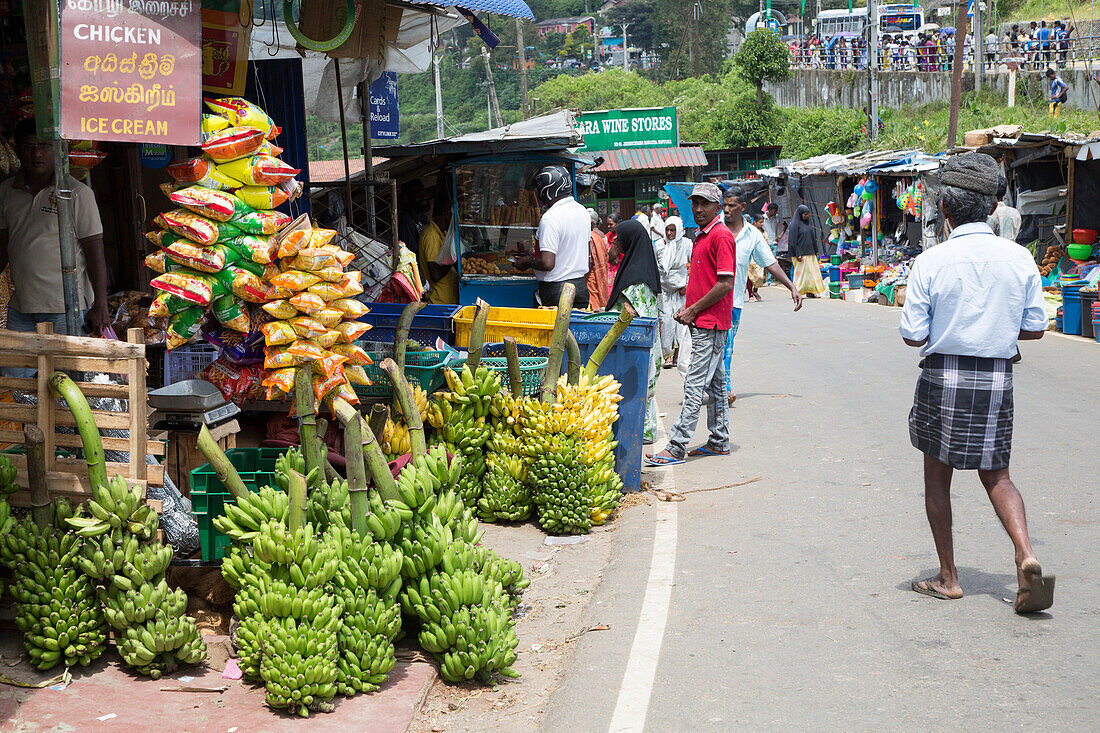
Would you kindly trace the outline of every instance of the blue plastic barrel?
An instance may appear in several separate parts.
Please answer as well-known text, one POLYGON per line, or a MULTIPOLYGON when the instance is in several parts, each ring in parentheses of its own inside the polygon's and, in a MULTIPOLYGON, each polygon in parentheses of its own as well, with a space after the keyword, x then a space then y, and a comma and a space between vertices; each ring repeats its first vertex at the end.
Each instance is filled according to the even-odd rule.
MULTIPOLYGON (((620 393, 623 399, 618 403, 619 418, 614 427, 616 469, 623 482, 625 492, 640 491, 645 406, 650 364, 650 353, 657 335, 657 318, 636 317, 602 361, 598 375, 611 375, 621 384, 620 393)), ((608 314, 586 319, 585 314, 574 313, 569 327, 579 345, 582 361, 586 361, 615 321, 616 315, 608 314)))
POLYGON ((841 282, 840 267, 835 265, 828 268, 828 280, 832 282, 841 282))
POLYGON ((1082 335, 1082 305, 1080 287, 1063 287, 1062 291, 1063 303, 1063 333, 1073 335, 1082 335))

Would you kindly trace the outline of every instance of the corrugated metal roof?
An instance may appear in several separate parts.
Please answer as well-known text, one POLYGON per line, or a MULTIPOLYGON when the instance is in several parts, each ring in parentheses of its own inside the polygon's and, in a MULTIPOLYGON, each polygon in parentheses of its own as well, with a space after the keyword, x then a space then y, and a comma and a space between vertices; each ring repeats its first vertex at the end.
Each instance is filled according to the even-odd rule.
POLYGON ((520 18, 534 20, 534 15, 528 6, 520 0, 403 0, 406 2, 417 5, 452 6, 478 12, 486 12, 520 18))
POLYGON ((586 151, 586 155, 593 158, 603 157, 605 161, 591 172, 602 173, 619 171, 697 167, 706 167, 707 161, 703 148, 694 146, 682 146, 680 147, 624 149, 606 151, 586 151))

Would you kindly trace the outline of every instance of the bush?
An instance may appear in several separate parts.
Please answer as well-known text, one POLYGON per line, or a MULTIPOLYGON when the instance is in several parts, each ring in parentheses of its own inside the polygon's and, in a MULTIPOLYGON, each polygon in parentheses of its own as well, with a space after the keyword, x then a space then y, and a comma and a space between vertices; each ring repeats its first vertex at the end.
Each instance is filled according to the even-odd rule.
POLYGON ((763 104, 757 104, 755 91, 747 90, 715 105, 709 117, 711 132, 709 147, 749 147, 775 145, 779 143, 783 127, 783 116, 770 96, 765 96, 763 104))
POLYGON ((786 158, 802 159, 828 153, 847 154, 865 147, 864 117, 858 110, 818 108, 786 108, 784 112, 783 130, 779 142, 783 145, 782 156, 786 158))

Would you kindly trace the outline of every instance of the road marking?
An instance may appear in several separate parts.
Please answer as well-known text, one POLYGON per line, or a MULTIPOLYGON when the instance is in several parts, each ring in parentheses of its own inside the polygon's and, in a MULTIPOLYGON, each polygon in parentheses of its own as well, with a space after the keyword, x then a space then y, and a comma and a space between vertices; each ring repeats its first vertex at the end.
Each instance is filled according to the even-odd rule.
POLYGON ((651 568, 637 628, 616 706, 609 728, 609 733, 641 732, 644 727, 666 626, 674 576, 677 542, 677 503, 658 502, 651 568))

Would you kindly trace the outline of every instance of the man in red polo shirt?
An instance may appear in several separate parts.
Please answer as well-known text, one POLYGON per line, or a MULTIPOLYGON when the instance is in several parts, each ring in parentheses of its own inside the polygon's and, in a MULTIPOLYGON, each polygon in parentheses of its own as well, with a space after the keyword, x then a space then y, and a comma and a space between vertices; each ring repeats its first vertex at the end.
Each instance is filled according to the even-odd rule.
POLYGON ((694 185, 691 196, 692 214, 699 227, 692 252, 685 306, 674 315, 675 320, 689 327, 692 345, 690 366, 685 381, 685 393, 680 417, 670 431, 670 439, 664 451, 646 457, 645 464, 652 466, 683 464, 688 444, 694 434, 705 394, 710 396, 707 406, 707 418, 710 435, 708 442, 701 450, 710 455, 725 455, 729 453, 725 375, 723 355, 727 334, 731 326, 733 281, 736 267, 734 237, 720 219, 722 195, 719 188, 710 182, 694 185))

